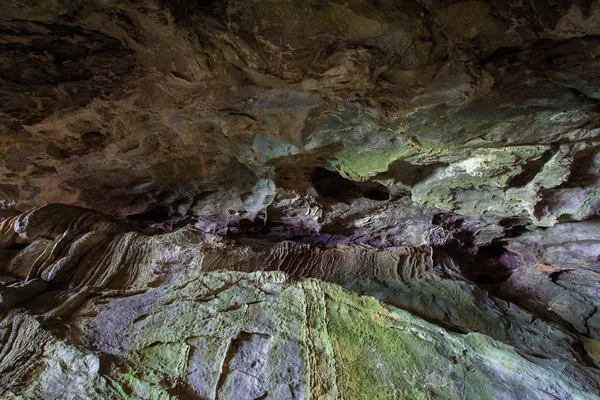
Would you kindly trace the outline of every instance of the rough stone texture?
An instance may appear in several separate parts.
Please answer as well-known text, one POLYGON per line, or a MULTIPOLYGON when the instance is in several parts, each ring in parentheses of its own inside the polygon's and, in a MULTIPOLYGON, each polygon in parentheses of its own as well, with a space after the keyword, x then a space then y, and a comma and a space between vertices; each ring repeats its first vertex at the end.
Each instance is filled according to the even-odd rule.
POLYGON ((600 224, 600 2, 588 0, 477 1, 431 0, 232 0, 70 1, 0 0, 0 397, 31 399, 183 398, 216 399, 395 399, 591 399, 600 397, 600 224))
POLYGON ((217 231, 263 220, 268 206, 293 195, 310 203, 313 173, 319 167, 354 181, 380 182, 396 197, 408 197, 415 203, 473 216, 519 217, 534 225, 549 226, 561 219, 581 220, 597 212, 597 178, 590 162, 596 153, 599 116, 598 67, 600 6, 594 1, 536 2, 429 1, 269 2, 262 1, 131 3, 121 1, 28 3, 3 0, 0 50, 2 93, 1 187, 4 209, 24 211, 27 207, 52 202, 71 203, 122 216, 147 213, 161 217, 189 217, 217 231))
MULTIPOLYGON (((2 294, 3 313, 0 379, 5 395, 23 398, 236 398, 411 398, 538 398, 593 399, 600 390, 597 307, 590 271, 580 266, 558 271, 545 264, 520 264, 508 280, 485 284, 468 283, 468 270, 462 271, 443 247, 419 246, 374 247, 366 244, 341 244, 328 248, 314 244, 244 238, 228 239, 189 226, 169 233, 148 236, 102 214, 73 206, 44 206, 4 220, 0 227, 5 258, 2 294), (575 272, 582 277, 565 278, 575 272)), ((526 234, 503 257, 538 259, 547 263, 544 254, 518 253, 518 245, 530 250, 526 234)), ((553 238, 550 232, 537 241, 549 249, 553 238)), ((583 263, 583 257, 572 254, 568 258, 583 263)))

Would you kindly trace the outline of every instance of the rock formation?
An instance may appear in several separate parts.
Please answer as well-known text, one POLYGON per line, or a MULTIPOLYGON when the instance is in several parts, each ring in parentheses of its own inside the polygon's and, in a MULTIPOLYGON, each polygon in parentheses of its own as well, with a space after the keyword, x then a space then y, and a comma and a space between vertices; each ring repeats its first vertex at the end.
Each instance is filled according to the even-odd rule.
POLYGON ((0 0, 0 398, 22 399, 600 399, 600 3, 593 0, 226 0, 72 1, 0 0))

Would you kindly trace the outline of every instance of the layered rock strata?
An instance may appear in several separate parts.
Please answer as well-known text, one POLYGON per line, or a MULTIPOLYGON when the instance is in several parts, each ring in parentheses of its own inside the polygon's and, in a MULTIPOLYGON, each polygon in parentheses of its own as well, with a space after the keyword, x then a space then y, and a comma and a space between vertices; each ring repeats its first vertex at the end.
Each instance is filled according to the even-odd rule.
POLYGON ((0 393, 3 398, 44 399, 264 399, 595 399, 600 397, 600 319, 598 311, 600 243, 600 3, 586 0, 532 1, 378 0, 54 1, 0 0, 0 393))

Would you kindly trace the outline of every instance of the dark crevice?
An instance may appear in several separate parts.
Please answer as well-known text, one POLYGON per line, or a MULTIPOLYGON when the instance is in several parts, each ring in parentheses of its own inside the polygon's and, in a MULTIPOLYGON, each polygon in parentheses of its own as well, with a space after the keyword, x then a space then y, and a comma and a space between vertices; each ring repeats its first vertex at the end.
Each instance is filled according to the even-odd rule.
POLYGON ((446 167, 450 164, 443 162, 434 162, 429 164, 421 165, 414 164, 401 160, 397 160, 390 164, 387 171, 380 173, 375 176, 375 179, 383 180, 388 179, 392 179, 397 183, 399 182, 408 186, 413 186, 418 183, 426 180, 435 173, 438 169, 446 167))
POLYGON ((161 0, 161 3, 168 8, 177 23, 188 24, 192 23, 195 17, 206 15, 210 15, 214 17, 218 17, 221 6, 224 3, 217 0, 161 0))
POLYGON ((221 391, 224 387, 228 377, 231 373, 233 369, 231 365, 243 343, 249 340, 254 335, 259 335, 267 337, 269 336, 257 333, 252 333, 241 331, 237 337, 231 339, 225 355, 221 369, 219 378, 217 382, 216 393, 216 399, 222 398, 221 391))
POLYGON ((217 193, 219 191, 217 190, 209 190, 207 191, 203 191, 196 195, 194 197, 192 201, 192 205, 195 205, 200 202, 207 199, 213 194, 217 193))
POLYGON ((28 246, 30 244, 28 243, 17 243, 15 242, 11 244, 5 249, 9 250, 18 251, 22 250, 28 246))
POLYGON ((469 247, 467 243, 457 245, 446 246, 445 250, 452 258, 458 262, 462 273, 466 279, 475 283, 484 285, 501 283, 507 280, 512 275, 515 263, 511 259, 515 254, 506 249, 506 242, 502 241, 494 241, 489 244, 476 247, 469 247))
POLYGON ((600 149, 600 146, 590 146, 576 153, 573 158, 573 161, 570 168, 571 172, 566 182, 564 182, 559 188, 568 188, 583 187, 593 182, 599 178, 600 172, 598 166, 595 166, 595 157, 600 149))
POLYGON ((390 194, 388 189, 384 189, 373 189, 365 193, 365 197, 369 199, 381 201, 385 201, 390 199, 390 194))
POLYGON ((366 198, 378 201, 385 201, 390 199, 390 193, 388 188, 381 184, 374 182, 356 182, 343 177, 339 173, 322 168, 318 168, 311 174, 311 180, 316 191, 324 200, 339 202, 348 202, 360 198, 366 198))
POLYGON ((131 221, 142 221, 163 222, 168 220, 172 217, 171 208, 165 205, 162 205, 151 208, 147 211, 142 213, 130 215, 126 218, 131 221))
POLYGON ((552 148, 554 149, 549 149, 541 155, 541 157, 536 160, 530 161, 522 166, 522 172, 515 176, 510 179, 507 186, 514 187, 522 187, 531 181, 541 171, 544 166, 551 158, 556 152, 556 149, 552 148))
POLYGON ((267 398, 269 394, 269 391, 266 391, 265 393, 255 399, 256 400, 262 400, 267 398))
POLYGON ((83 134, 83 139, 87 141, 91 141, 99 139, 103 137, 104 136, 102 133, 95 131, 91 131, 83 134))
POLYGON ((519 218, 504 218, 497 223, 503 228, 503 238, 512 238, 517 237, 524 233, 528 231, 528 227, 530 224, 530 222, 519 218))
POLYGON ((584 345, 579 341, 577 341, 572 344, 572 348, 574 352, 587 367, 598 369, 600 366, 595 360, 594 358, 590 356, 584 345))
POLYGON ((549 279, 554 283, 557 283, 557 281, 562 274, 573 270, 569 269, 562 269, 564 270, 560 270, 552 272, 548 275, 549 279))
POLYGON ((478 255, 482 255, 489 258, 498 258, 506 252, 505 247, 506 243, 497 241, 498 242, 493 242, 487 245, 479 247, 478 255))
POLYGON ((523 48, 519 47, 501 47, 496 49, 492 54, 485 58, 481 60, 481 64, 484 64, 497 61, 500 59, 508 61, 512 60, 518 56, 523 52, 523 48))
POLYGON ((586 331, 586 336, 588 336, 589 338, 591 331, 590 333, 589 320, 597 313, 598 309, 598 306, 594 306, 592 311, 584 320, 584 324, 586 331))

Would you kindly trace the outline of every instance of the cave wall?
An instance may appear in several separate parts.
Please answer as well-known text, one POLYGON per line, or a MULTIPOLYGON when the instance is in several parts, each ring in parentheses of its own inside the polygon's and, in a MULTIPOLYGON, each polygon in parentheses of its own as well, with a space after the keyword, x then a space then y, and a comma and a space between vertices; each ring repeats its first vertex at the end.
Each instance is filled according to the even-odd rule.
POLYGON ((314 0, 138 1, 0 0, 0 391, 5 398, 280 399, 329 398, 364 399, 594 399, 600 396, 600 317, 598 311, 600 243, 600 3, 593 1, 314 0))

